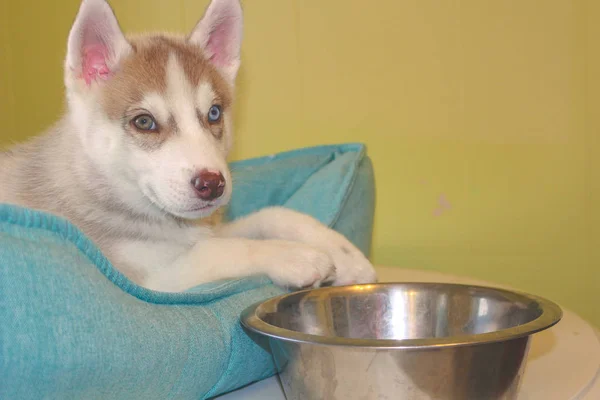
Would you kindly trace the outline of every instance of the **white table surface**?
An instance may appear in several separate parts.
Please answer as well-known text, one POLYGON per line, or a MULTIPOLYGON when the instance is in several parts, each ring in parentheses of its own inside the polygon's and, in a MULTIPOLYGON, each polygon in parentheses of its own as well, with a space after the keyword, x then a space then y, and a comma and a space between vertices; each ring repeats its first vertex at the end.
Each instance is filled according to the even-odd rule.
MULTIPOLYGON (((597 330, 573 312, 562 307, 564 315, 562 320, 552 328, 537 334, 533 337, 519 400, 600 400, 600 336, 597 330)), ((474 279, 426 271, 404 269, 396 267, 377 267, 380 281, 400 281, 462 283, 501 287, 508 287, 474 279)), ((220 400, 286 400, 276 376, 216 398, 220 400)))

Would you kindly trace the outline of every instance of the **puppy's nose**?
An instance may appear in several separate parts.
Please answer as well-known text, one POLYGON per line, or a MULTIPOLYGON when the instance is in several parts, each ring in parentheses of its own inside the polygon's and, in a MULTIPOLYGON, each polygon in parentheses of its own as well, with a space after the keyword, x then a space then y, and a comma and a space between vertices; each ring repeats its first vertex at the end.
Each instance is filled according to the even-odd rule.
POLYGON ((216 199, 222 196, 225 188, 225 180, 221 172, 218 172, 206 170, 202 170, 199 174, 192 178, 191 182, 198 196, 203 200, 208 201, 216 199))

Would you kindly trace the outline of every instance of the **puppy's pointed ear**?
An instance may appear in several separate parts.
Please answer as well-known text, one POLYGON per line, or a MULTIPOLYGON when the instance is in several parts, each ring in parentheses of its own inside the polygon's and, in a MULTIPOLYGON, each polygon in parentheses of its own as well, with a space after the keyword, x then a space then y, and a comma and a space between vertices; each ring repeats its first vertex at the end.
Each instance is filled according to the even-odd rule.
POLYGON ((76 18, 69 35, 68 42, 67 57, 65 61, 67 86, 69 86, 69 80, 82 80, 89 86, 96 81, 100 82, 109 79, 116 69, 119 63, 131 50, 131 46, 126 39, 120 28, 116 18, 111 8, 105 0, 83 0, 76 18))
POLYGON ((201 47, 205 55, 230 83, 234 83, 240 64, 240 52, 241 46, 243 25, 242 10, 239 0, 212 0, 205 13, 188 38, 189 41, 201 47))

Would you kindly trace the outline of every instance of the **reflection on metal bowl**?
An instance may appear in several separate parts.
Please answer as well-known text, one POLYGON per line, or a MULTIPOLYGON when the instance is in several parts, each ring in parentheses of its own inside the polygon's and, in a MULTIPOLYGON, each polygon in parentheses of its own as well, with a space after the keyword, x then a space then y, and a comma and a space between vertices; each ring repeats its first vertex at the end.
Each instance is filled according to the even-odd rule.
POLYGON ((478 400, 515 399, 524 368, 531 335, 554 325, 561 319, 562 312, 556 304, 536 296, 499 289, 455 284, 417 283, 384 283, 378 284, 322 288, 297 292, 276 297, 248 308, 242 315, 242 324, 258 338, 267 336, 287 400, 368 400, 403 399, 478 400))

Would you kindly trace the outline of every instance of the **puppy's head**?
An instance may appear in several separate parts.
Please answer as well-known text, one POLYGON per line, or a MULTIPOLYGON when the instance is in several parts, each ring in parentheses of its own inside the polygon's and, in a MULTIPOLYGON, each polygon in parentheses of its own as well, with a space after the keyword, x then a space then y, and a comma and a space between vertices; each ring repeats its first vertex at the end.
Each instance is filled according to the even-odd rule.
POLYGON ((183 218, 203 218, 230 199, 232 186, 231 177, 226 160, 232 141, 232 104, 235 79, 239 67, 242 30, 242 14, 239 0, 212 0, 203 17, 188 36, 150 35, 126 38, 122 32, 112 10, 105 0, 84 0, 69 35, 65 74, 70 123, 78 132, 84 152, 96 171, 102 174, 120 200, 142 212, 163 212, 183 218))

